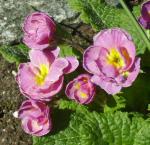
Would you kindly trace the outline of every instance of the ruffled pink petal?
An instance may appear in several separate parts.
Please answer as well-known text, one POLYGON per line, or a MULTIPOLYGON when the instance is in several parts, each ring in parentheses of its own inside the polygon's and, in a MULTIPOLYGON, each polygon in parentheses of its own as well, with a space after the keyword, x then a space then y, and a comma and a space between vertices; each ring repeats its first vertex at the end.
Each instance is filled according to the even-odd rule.
POLYGON ((52 69, 58 68, 62 70, 63 70, 69 65, 68 61, 64 58, 59 58, 55 59, 55 60, 51 67, 54 68, 52 69))
POLYGON ((91 79, 92 82, 99 86, 103 89, 109 94, 114 95, 120 92, 120 91, 122 87, 117 84, 117 83, 111 80, 108 80, 100 76, 98 76, 94 75, 91 79))
POLYGON ((145 20, 150 22, 150 18, 149 14, 150 8, 150 1, 147 1, 142 4, 142 8, 141 12, 142 16, 145 20))
POLYGON ((54 62, 55 58, 55 57, 51 52, 49 49, 45 49, 44 51, 36 50, 30 50, 29 54, 31 62, 34 66, 39 67, 43 64, 48 66, 48 67, 54 62))
POLYGON ((76 91, 75 94, 75 99, 78 100, 76 101, 81 103, 79 104, 85 104, 87 101, 88 99, 89 101, 89 95, 87 91, 88 90, 84 90, 80 89, 76 91), (88 98, 83 98, 79 95, 82 93, 85 93, 88 97, 88 98))
POLYGON ((50 30, 50 29, 44 26, 40 26, 39 30, 38 28, 36 32, 37 37, 36 38, 36 42, 38 45, 49 44, 50 39, 49 36, 51 31, 50 30), (43 31, 44 30, 46 31, 43 31))
POLYGON ((72 72, 76 70, 79 65, 79 62, 76 57, 70 56, 71 57, 66 57, 66 58, 68 62, 68 66, 64 69, 64 73, 67 74, 72 72))
POLYGON ((56 49, 51 49, 51 53, 55 56, 56 59, 58 57, 60 52, 60 48, 58 47, 54 48, 56 49))
POLYGON ((62 77, 64 69, 68 66, 68 61, 64 58, 58 58, 56 59, 55 59, 54 63, 51 65, 49 74, 48 75, 46 79, 46 81, 48 81, 52 83, 58 80, 61 75, 62 77))
POLYGON ((30 63, 23 63, 19 65, 19 69, 18 74, 16 77, 16 79, 19 85, 20 91, 24 94, 26 94, 28 91, 29 93, 33 91, 33 88, 37 87, 36 86, 34 78, 35 76, 32 70, 31 69, 30 65, 32 64, 30 63))
POLYGON ((42 130, 35 133, 35 136, 43 136, 49 133, 49 132, 52 128, 52 126, 51 121, 47 120, 47 122, 42 126, 42 130))
POLYGON ((50 84, 50 85, 43 89, 44 88, 39 88, 34 90, 31 92, 29 93, 31 94, 27 94, 29 98, 32 98, 34 100, 49 101, 53 99, 51 98, 56 97, 53 95, 55 95, 62 89, 63 85, 64 78, 63 76, 59 76, 61 77, 54 83, 50 84))
POLYGON ((62 76, 61 76, 58 81, 54 83, 48 88, 44 90, 41 89, 40 92, 41 95, 40 100, 50 101, 54 96, 55 95, 60 92, 63 86, 64 77, 62 76))
POLYGON ((141 15, 141 18, 140 16, 138 20, 141 25, 146 29, 150 29, 150 21, 146 21, 141 15))
POLYGON ((21 120, 21 125, 24 131, 28 134, 32 134, 32 129, 30 124, 29 124, 31 121, 31 119, 29 123, 29 119, 31 118, 25 117, 21 120))
POLYGON ((121 29, 117 28, 112 28, 114 29, 107 29, 100 32, 94 37, 94 45, 99 46, 103 48, 111 49, 112 48, 119 48, 117 47, 121 46, 122 43, 125 43, 123 42, 129 40, 131 41, 132 39, 130 35, 128 33, 121 29), (107 44, 106 42, 107 39, 107 44))
POLYGON ((131 41, 123 41, 125 42, 121 44, 123 45, 119 48, 122 55, 125 59, 127 61, 127 59, 131 59, 129 60, 128 61, 129 61, 127 65, 126 63, 125 69, 129 69, 129 67, 131 67, 134 61, 136 53, 136 49, 134 43, 131 41), (123 53, 125 50, 127 54, 123 54, 123 53), (127 55, 128 54, 128 56, 124 56, 127 55))
POLYGON ((133 82, 134 82, 138 75, 140 71, 140 58, 136 58, 134 64, 128 72, 129 72, 129 76, 125 78, 125 77, 121 75, 116 78, 116 80, 120 85, 121 83, 122 87, 127 87, 131 86, 133 82))
POLYGON ((116 68, 112 65, 104 64, 106 65, 102 65, 101 68, 102 71, 104 75, 105 74, 106 77, 112 77, 113 78, 117 76, 118 74, 118 72, 116 68))
POLYGON ((66 88, 65 93, 70 99, 74 99, 75 97, 75 93, 74 95, 75 89, 73 86, 74 86, 74 81, 75 80, 71 81, 67 84, 66 88))
POLYGON ((89 73, 98 74, 98 75, 101 74, 100 69, 96 62, 97 59, 99 59, 100 52, 101 48, 96 46, 90 46, 90 47, 86 49, 83 55, 83 65, 84 69, 88 71, 89 73))
POLYGON ((32 36, 28 36, 28 34, 24 34, 23 41, 24 45, 25 44, 30 48, 37 50, 42 50, 49 47, 49 43, 43 44, 41 44, 41 45, 35 42, 35 38, 32 38, 32 36))

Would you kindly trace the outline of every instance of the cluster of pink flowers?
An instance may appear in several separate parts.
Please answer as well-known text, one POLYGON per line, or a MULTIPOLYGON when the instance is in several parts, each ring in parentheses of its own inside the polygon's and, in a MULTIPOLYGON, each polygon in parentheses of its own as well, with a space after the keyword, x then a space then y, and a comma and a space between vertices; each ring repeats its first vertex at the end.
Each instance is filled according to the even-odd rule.
POLYGON ((78 67, 79 63, 76 57, 70 56, 65 58, 59 57, 59 53, 60 49, 59 47, 55 46, 55 40, 54 35, 55 37, 56 26, 52 18, 46 14, 41 12, 36 12, 26 17, 23 28, 24 34, 23 42, 30 48, 29 54, 30 62, 20 64, 16 78, 16 80, 19 86, 21 93, 29 99, 23 102, 18 112, 18 118, 20 118, 22 123, 22 127, 26 133, 31 134, 37 136, 41 136, 47 134, 51 130, 52 126, 49 107, 47 106, 45 102, 50 101, 62 88, 64 79, 64 75, 72 72, 78 67))
MULTIPOLYGON (((52 18, 44 13, 40 12, 35 12, 26 18, 23 26, 24 34, 23 42, 30 48, 29 54, 30 62, 19 64, 19 69, 16 78, 16 80, 19 86, 21 93, 29 99, 24 101, 19 109, 15 115, 17 114, 18 118, 20 118, 22 123, 22 127, 26 133, 37 136, 41 136, 46 134, 51 131, 52 127, 51 116, 50 112, 51 109, 47 106, 46 102, 51 101, 53 98, 62 88, 64 80, 64 75, 72 72, 78 67, 79 63, 76 57, 70 56, 65 58, 59 57, 59 52, 61 48, 57 47, 55 41, 55 36, 56 26, 52 18)), ((97 34, 94 38, 94 43, 85 50, 83 57, 83 67, 89 73, 82 74, 78 76, 74 79, 67 85, 65 93, 70 99, 75 101, 81 104, 88 104, 92 102, 95 94, 96 85, 105 90, 109 94, 113 95, 119 93, 122 87, 130 87, 136 78, 140 71, 140 58, 136 57, 136 51, 135 46, 130 35, 125 31, 119 28, 113 28, 109 29, 103 30, 97 34)))

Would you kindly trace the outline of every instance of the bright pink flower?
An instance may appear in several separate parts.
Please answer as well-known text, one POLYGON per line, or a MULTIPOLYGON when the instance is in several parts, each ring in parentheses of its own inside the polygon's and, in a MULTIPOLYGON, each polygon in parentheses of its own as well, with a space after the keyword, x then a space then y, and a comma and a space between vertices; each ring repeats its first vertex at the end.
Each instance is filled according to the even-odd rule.
POLYGON ((48 106, 44 103, 39 101, 27 100, 23 102, 18 112, 18 118, 21 119, 21 122, 23 130, 27 133, 36 136, 42 136, 48 133, 49 133, 52 128, 52 125, 50 115, 50 111, 48 106))
POLYGON ((54 34, 56 30, 56 27, 54 22, 53 19, 46 14, 42 12, 35 12, 28 16, 27 16, 24 22, 23 31, 24 29, 24 36, 23 41, 29 48, 42 50, 49 47, 53 40, 54 34))
POLYGON ((111 29, 103 30, 94 37, 94 42, 93 46, 91 46, 85 51, 83 59, 83 65, 85 69, 89 72, 93 74, 91 81, 99 86, 103 89, 109 94, 114 94, 118 93, 121 89, 123 87, 127 87, 131 86, 133 82, 136 78, 139 73, 140 69, 140 58, 135 57, 136 49, 135 51, 135 46, 129 34, 123 30, 118 28, 115 28, 111 29))
POLYGON ((62 58, 58 57, 59 52, 59 48, 55 49, 57 50, 50 51, 49 49, 42 50, 44 51, 32 50, 29 53, 29 54, 31 62, 25 63, 20 64, 18 74, 16 78, 17 81, 19 85, 20 89, 23 94, 29 98, 36 100, 50 101, 54 95, 56 95, 61 89, 63 84, 64 76, 64 75, 73 71, 77 68, 79 64, 78 60, 74 57, 72 57, 62 58))
POLYGON ((70 82, 69 83, 66 88, 66 94, 69 98, 78 102, 81 104, 89 104, 92 100, 93 102, 93 98, 95 94, 95 85, 90 81, 91 77, 91 76, 87 74, 84 74, 80 75, 72 81, 70 82))

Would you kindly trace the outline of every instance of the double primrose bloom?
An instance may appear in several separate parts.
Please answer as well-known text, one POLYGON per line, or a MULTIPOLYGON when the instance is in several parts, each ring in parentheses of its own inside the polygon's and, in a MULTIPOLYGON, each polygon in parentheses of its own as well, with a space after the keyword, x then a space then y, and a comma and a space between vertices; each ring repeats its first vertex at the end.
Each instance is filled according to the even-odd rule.
POLYGON ((36 136, 42 136, 46 134, 51 131, 52 125, 50 113, 50 108, 43 102, 49 101, 60 91, 63 85, 64 78, 64 74, 67 74, 72 72, 78 67, 79 63, 76 57, 72 57, 72 56, 64 58, 59 57, 60 48, 56 47, 53 42, 55 42, 54 35, 56 28, 55 24, 52 18, 46 14, 41 12, 35 12, 28 16, 25 20, 23 28, 24 34, 23 42, 30 48, 29 54, 30 62, 20 64, 17 76, 16 75, 16 80, 23 95, 29 99, 24 101, 18 111, 14 112, 20 120, 21 118, 22 127, 26 133, 36 136))
POLYGON ((74 57, 70 57, 64 58, 58 57, 59 53, 59 48, 55 49, 56 50, 51 51, 48 49, 46 49, 42 51, 35 50, 31 50, 29 53, 30 58, 30 62, 20 64, 18 73, 17 77, 17 81, 19 85, 21 92, 27 97, 34 100, 49 101, 60 91, 63 85, 64 75, 73 71, 77 68, 79 64, 76 58, 74 57))
POLYGON ((82 74, 80 75, 68 84, 66 88, 66 94, 70 99, 74 100, 79 103, 82 104, 89 104, 92 100, 93 102, 93 98, 95 94, 95 85, 91 82, 90 78, 91 80, 91 76, 88 74, 82 74))
POLYGON ((32 135, 38 136, 42 136, 48 133, 52 128, 52 124, 50 116, 50 108, 44 103, 40 101, 27 100, 23 102, 19 110, 18 114, 18 118, 22 119, 21 120, 21 125, 25 132, 32 135))
POLYGON ((23 28, 24 34, 23 41, 29 48, 39 50, 43 50, 51 46, 54 40, 54 35, 56 30, 56 26, 52 18, 45 13, 41 12, 35 12, 28 16, 27 16, 24 22, 23 28))
POLYGON ((115 95, 113 94, 119 93, 122 87, 127 87, 131 86, 134 81, 139 73, 140 69, 140 58, 136 57, 136 53, 135 46, 130 35, 126 32, 124 30, 117 28, 113 28, 115 29, 110 29, 104 30, 97 34, 94 38, 94 44, 87 49, 84 53, 83 60, 83 66, 89 73, 93 74, 91 81, 102 88, 103 89, 109 94, 115 95))

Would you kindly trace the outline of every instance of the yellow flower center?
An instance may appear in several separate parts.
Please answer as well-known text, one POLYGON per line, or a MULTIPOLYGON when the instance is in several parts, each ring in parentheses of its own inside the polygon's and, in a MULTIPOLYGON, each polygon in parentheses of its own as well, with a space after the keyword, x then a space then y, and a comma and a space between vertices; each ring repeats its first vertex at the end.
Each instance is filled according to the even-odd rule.
POLYGON ((128 77, 130 73, 127 71, 125 72, 123 72, 122 74, 126 79, 128 77))
POLYGON ((39 84, 40 86, 44 84, 46 76, 47 76, 49 71, 49 67, 45 64, 41 64, 39 69, 39 73, 37 75, 36 73, 35 80, 38 86, 39 84))
POLYGON ((125 63, 123 59, 118 51, 119 50, 117 50, 113 48, 113 50, 112 48, 107 56, 107 60, 108 64, 110 64, 117 68, 118 69, 123 67, 124 65, 125 67, 125 63))
POLYGON ((78 89, 76 90, 80 89, 81 86, 80 83, 77 82, 75 85, 75 89, 78 89))
POLYGON ((81 98, 86 99, 88 97, 87 94, 81 91, 80 93, 79 93, 81 98))
MULTIPOLYGON (((81 98, 86 99, 88 97, 87 94, 82 91, 79 91, 79 94, 81 98)), ((81 85, 78 81, 75 85, 75 89, 79 90, 81 86, 81 85)), ((88 81, 84 79, 83 81, 88 81)))

